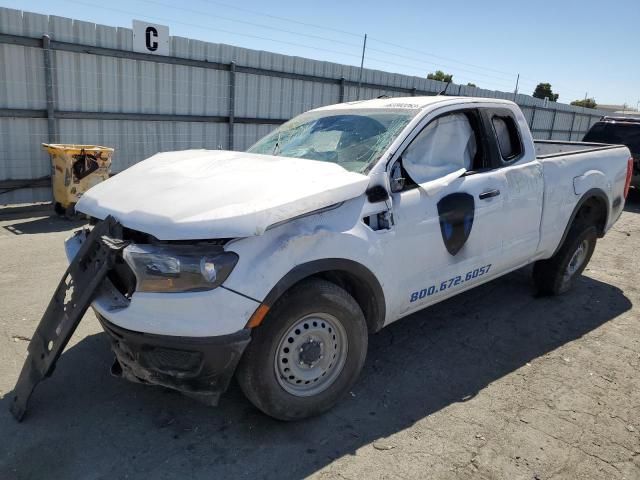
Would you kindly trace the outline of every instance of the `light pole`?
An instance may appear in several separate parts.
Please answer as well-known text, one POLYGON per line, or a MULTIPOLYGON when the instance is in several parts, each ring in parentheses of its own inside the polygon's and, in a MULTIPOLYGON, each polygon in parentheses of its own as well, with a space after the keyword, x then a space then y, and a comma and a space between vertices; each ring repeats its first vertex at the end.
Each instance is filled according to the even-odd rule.
POLYGON ((360 92, 362 80, 363 68, 366 46, 367 39, 367 35, 365 32, 363 45, 361 62, 359 76, 357 90, 357 100, 360 100, 360 92))

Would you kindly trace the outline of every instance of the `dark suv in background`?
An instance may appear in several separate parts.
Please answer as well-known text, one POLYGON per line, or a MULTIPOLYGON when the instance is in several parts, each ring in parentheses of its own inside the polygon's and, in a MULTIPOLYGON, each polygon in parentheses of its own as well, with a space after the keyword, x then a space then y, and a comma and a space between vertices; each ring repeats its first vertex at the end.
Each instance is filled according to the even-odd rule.
POLYGON ((603 116, 598 122, 593 125, 583 138, 583 142, 587 142, 613 144, 621 144, 628 147, 634 159, 634 164, 632 184, 635 188, 640 187, 640 117, 603 116))

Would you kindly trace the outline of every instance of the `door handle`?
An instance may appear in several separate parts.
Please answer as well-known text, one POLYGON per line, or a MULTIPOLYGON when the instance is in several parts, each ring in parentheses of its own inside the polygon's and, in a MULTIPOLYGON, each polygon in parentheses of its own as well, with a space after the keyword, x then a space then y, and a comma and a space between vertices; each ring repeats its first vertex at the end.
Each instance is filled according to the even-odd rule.
POLYGON ((483 200, 486 199, 494 197, 500 195, 500 190, 496 189, 491 189, 493 190, 488 190, 483 192, 479 194, 479 199, 483 200))

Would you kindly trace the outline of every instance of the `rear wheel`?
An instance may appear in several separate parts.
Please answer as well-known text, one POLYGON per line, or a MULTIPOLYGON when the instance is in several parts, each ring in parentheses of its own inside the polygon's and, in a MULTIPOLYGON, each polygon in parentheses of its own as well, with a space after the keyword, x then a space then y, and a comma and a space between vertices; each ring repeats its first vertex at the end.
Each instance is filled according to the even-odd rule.
POLYGON ((260 326, 254 329, 251 342, 244 354, 237 372, 237 379, 247 398, 258 408, 268 415, 283 420, 296 420, 319 414, 331 408, 354 384, 363 366, 366 354, 368 338, 367 326, 362 311, 357 303, 345 290, 330 282, 318 279, 312 279, 301 283, 281 297, 260 326))
POLYGON ((533 279, 539 293, 545 295, 556 295, 564 293, 570 289, 576 279, 585 269, 594 251, 597 239, 597 231, 595 226, 578 222, 572 226, 562 246, 554 256, 546 260, 539 261, 534 264, 533 279))

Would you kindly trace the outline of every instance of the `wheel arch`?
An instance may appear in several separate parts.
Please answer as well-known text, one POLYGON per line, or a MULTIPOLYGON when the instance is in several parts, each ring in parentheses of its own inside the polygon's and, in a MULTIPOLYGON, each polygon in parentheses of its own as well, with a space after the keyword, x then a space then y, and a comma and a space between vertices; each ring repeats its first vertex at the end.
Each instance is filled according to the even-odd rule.
POLYGON ((261 304, 272 307, 283 294, 295 285, 311 277, 321 278, 336 284, 352 295, 363 311, 369 332, 373 333, 379 331, 385 323, 386 307, 383 289, 375 275, 365 266, 352 260, 337 258, 328 258, 308 262, 296 266, 280 279, 267 295, 261 304))
POLYGON ((597 230, 599 237, 604 236, 605 230, 607 224, 610 209, 609 200, 605 192, 599 188, 592 188, 584 193, 574 208, 558 245, 554 252, 554 256, 564 243, 569 232, 576 219, 585 215, 592 221, 597 230))

